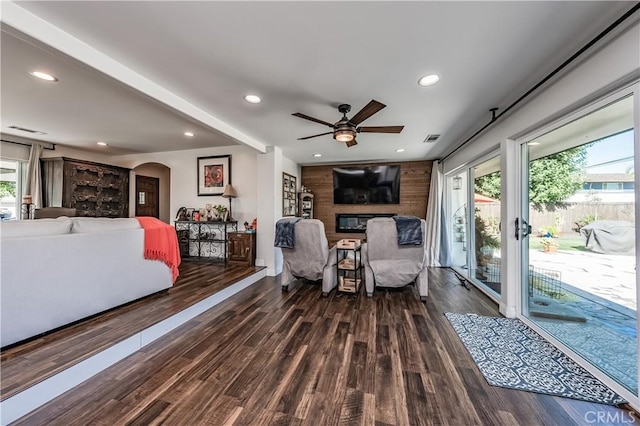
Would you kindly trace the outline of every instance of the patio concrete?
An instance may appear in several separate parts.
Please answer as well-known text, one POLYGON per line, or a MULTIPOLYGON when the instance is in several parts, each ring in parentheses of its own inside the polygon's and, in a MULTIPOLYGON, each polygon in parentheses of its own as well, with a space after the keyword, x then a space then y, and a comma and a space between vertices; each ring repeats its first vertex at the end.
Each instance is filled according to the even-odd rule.
MULTIPOLYGON (((635 256, 623 255, 612 255, 575 251, 559 251, 555 253, 546 253, 541 250, 529 250, 530 264, 537 268, 549 269, 561 272, 562 292, 570 298, 556 300, 549 298, 543 298, 547 304, 546 309, 561 316, 578 313, 585 321, 532 317, 535 322, 551 334, 632 391, 638 393, 637 370, 637 327, 635 267, 635 256)), ((533 297, 531 311, 541 309, 535 303, 537 297, 533 297)))
POLYGON ((534 266, 546 269, 553 269, 562 272, 562 282, 588 293, 594 294, 636 312, 636 302, 637 298, 635 276, 636 272, 635 255, 614 255, 577 251, 565 251, 561 250, 556 253, 546 253, 541 250, 533 249, 529 251, 529 263, 534 266))

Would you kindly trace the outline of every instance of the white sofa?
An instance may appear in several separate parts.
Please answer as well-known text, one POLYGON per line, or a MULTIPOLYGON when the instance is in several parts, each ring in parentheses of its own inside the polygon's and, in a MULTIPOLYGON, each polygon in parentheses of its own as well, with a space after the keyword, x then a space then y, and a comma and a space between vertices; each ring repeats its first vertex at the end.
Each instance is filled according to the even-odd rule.
POLYGON ((62 217, 57 219, 46 219, 27 221, 1 221, 0 229, 0 346, 6 346, 168 288, 173 284, 171 269, 161 261, 144 259, 144 232, 136 218, 111 219, 103 218, 72 218, 62 217))

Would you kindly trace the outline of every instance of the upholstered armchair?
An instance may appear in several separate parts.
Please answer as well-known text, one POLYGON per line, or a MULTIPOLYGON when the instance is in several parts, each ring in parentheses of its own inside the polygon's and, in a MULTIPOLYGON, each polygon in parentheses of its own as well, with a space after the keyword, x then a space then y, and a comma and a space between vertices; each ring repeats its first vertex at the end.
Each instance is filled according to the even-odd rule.
POLYGON ((403 245, 399 244, 396 222, 391 218, 374 218, 368 220, 366 229, 367 247, 367 258, 365 262, 365 281, 367 296, 372 297, 375 287, 401 287, 415 282, 418 289, 421 300, 425 301, 428 293, 426 252, 424 243, 426 235, 426 222, 420 218, 422 235, 421 244, 411 244, 403 245))
MULTIPOLYGON (((283 258, 283 269, 281 277, 282 289, 287 292, 290 283, 297 279, 306 279, 312 281, 322 280, 322 292, 325 297, 337 284, 337 259, 335 246, 330 249, 325 233, 324 224, 318 219, 298 219, 293 226, 295 230, 294 248, 281 247, 283 258)), ((278 233, 276 229, 276 246, 278 246, 278 233)))
POLYGON ((75 217, 77 212, 77 208, 53 207, 46 207, 44 208, 38 208, 34 210, 34 219, 57 218, 62 216, 71 217, 75 217))

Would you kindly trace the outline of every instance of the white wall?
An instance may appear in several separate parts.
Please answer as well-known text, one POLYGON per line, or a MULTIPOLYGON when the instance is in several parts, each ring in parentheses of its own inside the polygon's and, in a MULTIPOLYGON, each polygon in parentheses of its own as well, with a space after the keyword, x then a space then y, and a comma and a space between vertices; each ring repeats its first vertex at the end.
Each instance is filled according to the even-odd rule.
POLYGON ((3 159, 18 160, 28 161, 30 148, 27 146, 9 143, 2 142, 0 145, 0 155, 3 159))
POLYGON ((267 244, 273 253, 268 262, 268 275, 273 276, 280 274, 282 271, 282 263, 283 261, 281 249, 273 247, 273 243, 275 239, 275 224, 279 219, 283 217, 283 200, 282 196, 283 186, 283 177, 282 173, 285 172, 296 177, 297 187, 298 191, 301 184, 301 168, 298 164, 283 156, 280 148, 273 148, 273 158, 269 161, 273 161, 274 174, 271 180, 274 190, 274 197, 272 197, 275 202, 273 206, 273 212, 271 224, 271 228, 269 232, 269 239, 265 244, 265 250, 267 244))
MULTIPOLYGON (((55 145, 55 150, 43 149, 42 158, 61 157, 65 157, 114 165, 118 166, 117 157, 76 149, 59 145, 55 145)), ((28 161, 30 150, 29 146, 3 142, 0 145, 0 156, 7 159, 28 161)), ((13 141, 29 143, 38 141, 3 134, 2 137, 13 141)), ((42 142, 49 145, 49 142, 42 142)))
POLYGON ((56 145, 55 150, 43 150, 42 158, 60 157, 64 157, 107 164, 118 166, 127 167, 117 156, 102 154, 81 150, 59 145, 56 145))
POLYGON ((251 222, 257 215, 257 151, 244 146, 230 146, 228 147, 141 154, 133 154, 115 157, 119 163, 126 167, 133 168, 145 163, 153 162, 163 164, 171 169, 171 191, 170 212, 173 218, 180 207, 186 207, 203 208, 205 204, 220 204, 228 206, 228 200, 220 196, 198 196, 197 185, 197 158, 218 155, 231 155, 231 182, 239 197, 232 200, 232 212, 235 219, 241 224, 245 221, 251 222))
POLYGON ((599 92, 613 86, 618 82, 635 74, 640 76, 640 25, 636 22, 632 27, 594 53, 511 115, 497 122, 485 133, 452 156, 443 162, 446 174, 490 151, 497 150, 502 140, 514 138, 529 130, 550 122, 561 113, 588 103, 599 92))
POLYGON ((257 202, 259 206, 258 213, 258 224, 257 247, 258 257, 255 261, 259 266, 267 266, 267 275, 272 276, 278 275, 282 271, 278 266, 282 261, 279 249, 275 249, 273 245, 275 238, 275 222, 280 218, 282 202, 282 190, 277 190, 279 181, 281 183, 282 153, 278 147, 268 147, 267 152, 258 156, 257 202))
MULTIPOLYGON (((273 276, 282 272, 282 257, 280 249, 274 248, 273 243, 275 236, 275 222, 282 217, 282 171, 297 177, 298 189, 300 185, 301 168, 298 164, 283 156, 280 148, 270 146, 266 155, 247 147, 239 145, 217 148, 114 156, 102 155, 58 145, 55 151, 44 151, 43 157, 66 157, 126 167, 133 169, 145 163, 159 163, 169 168, 171 177, 170 194, 169 221, 173 220, 179 207, 203 207, 206 203, 228 205, 228 200, 218 196, 197 196, 197 158, 216 155, 231 155, 231 181, 239 196, 232 200, 232 211, 235 218, 239 223, 239 229, 243 229, 243 222, 251 222, 257 217, 258 222, 256 263, 260 266, 266 266, 268 275, 273 276)), ((29 147, 3 143, 1 147, 3 157, 28 160, 29 147)), ((135 185, 135 175, 132 174, 131 188, 135 185)))
MULTIPOLYGON (((298 164, 291 160, 286 157, 282 156, 282 172, 285 172, 296 177, 297 187, 297 191, 298 193, 301 185, 301 168, 298 164)), ((282 182, 280 182, 280 189, 282 189, 282 182)))

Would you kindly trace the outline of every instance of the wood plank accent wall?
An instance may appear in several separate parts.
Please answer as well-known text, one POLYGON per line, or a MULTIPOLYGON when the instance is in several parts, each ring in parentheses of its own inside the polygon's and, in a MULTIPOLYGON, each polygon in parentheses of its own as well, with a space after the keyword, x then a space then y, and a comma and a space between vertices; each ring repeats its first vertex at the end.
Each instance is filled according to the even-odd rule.
POLYGON ((402 162, 343 164, 312 166, 302 166, 301 171, 301 184, 310 189, 314 196, 314 218, 320 219, 324 223, 326 235, 331 245, 343 238, 365 238, 365 234, 351 233, 335 233, 335 215, 339 213, 395 213, 399 215, 412 215, 422 218, 426 218, 427 204, 431 177, 432 161, 416 161, 414 162, 402 162), (400 192, 400 204, 340 205, 333 205, 333 167, 373 166, 377 165, 401 165, 400 192))

